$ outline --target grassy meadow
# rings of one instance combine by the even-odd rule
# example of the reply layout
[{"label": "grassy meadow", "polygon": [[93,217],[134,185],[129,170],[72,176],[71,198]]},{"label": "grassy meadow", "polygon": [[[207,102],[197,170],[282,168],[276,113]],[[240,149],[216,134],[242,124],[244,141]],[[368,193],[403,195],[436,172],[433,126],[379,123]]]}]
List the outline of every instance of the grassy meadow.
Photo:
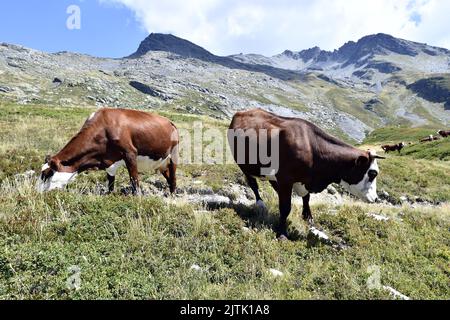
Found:
[{"label": "grassy meadow", "polygon": [[[24,106],[2,103],[0,107],[0,299],[395,299],[383,286],[389,286],[414,299],[450,299],[450,168],[448,144],[440,141],[437,153],[430,157],[422,156],[423,150],[409,153],[407,147],[402,155],[391,154],[381,164],[379,187],[396,199],[405,196],[412,199],[418,196],[436,206],[368,204],[348,200],[342,206],[325,203],[312,206],[316,227],[326,233],[334,243],[345,243],[344,249],[308,241],[308,225],[301,220],[301,207],[295,205],[290,218],[289,231],[294,241],[278,242],[274,231],[278,218],[277,197],[267,184],[262,184],[262,192],[269,209],[269,214],[257,213],[253,207],[239,207],[211,210],[188,201],[154,196],[132,197],[121,194],[102,195],[96,186],[105,184],[105,175],[100,173],[82,175],[67,191],[38,194],[35,190],[36,176],[20,175],[30,169],[38,172],[46,154],[55,154],[76,133],[94,108]],[[242,176],[235,165],[180,166],[180,186],[190,186],[194,180],[218,192],[228,183],[244,184]],[[203,121],[205,127],[227,128],[227,123],[207,118],[163,112],[181,128],[190,129],[194,121]],[[384,142],[387,138],[376,131],[366,142],[364,147]],[[391,141],[403,140],[411,135],[397,132],[392,128]],[[127,173],[123,170],[118,178],[119,189],[128,185]],[[379,270],[379,286],[367,286],[378,275],[372,270]],[[373,219],[371,213],[388,217],[387,221]],[[270,269],[280,270],[284,276],[276,277],[271,274]],[[144,184],[151,176],[143,175]]]}]

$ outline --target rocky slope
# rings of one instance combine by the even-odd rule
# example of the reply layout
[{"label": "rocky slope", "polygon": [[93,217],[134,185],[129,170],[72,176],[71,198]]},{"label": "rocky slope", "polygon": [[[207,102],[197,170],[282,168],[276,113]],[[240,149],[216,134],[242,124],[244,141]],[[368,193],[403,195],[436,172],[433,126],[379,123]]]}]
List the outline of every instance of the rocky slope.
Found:
[{"label": "rocky slope", "polygon": [[402,72],[403,68],[397,63],[390,61],[388,57],[401,56],[412,61],[425,57],[428,66],[410,65],[410,69],[418,71],[434,73],[445,73],[450,71],[450,50],[434,47],[393,37],[385,34],[377,34],[364,37],[356,42],[350,41],[337,50],[332,52],[322,50],[316,47],[298,52],[293,52],[289,50],[270,58],[256,55],[239,55],[230,57],[238,61],[253,64],[265,64],[289,70],[320,72],[342,79],[347,78],[354,81],[362,80],[375,83],[386,75]]},{"label": "rocky slope", "polygon": [[238,110],[259,107],[285,115],[302,117],[317,123],[327,130],[350,141],[362,141],[367,134],[375,128],[389,124],[428,125],[438,126],[450,124],[450,112],[444,109],[445,99],[436,100],[428,94],[416,94],[409,86],[425,77],[431,78],[438,74],[449,74],[450,51],[394,38],[386,35],[377,35],[366,37],[357,42],[350,42],[334,52],[328,52],[315,48],[299,52],[287,51],[280,55],[270,58],[257,55],[242,55],[227,57],[219,57],[190,42],[171,35],[152,34],[142,42],[137,51],[128,57],[120,59],[106,59],[66,52],[50,54],[10,44],[0,44],[0,101],[25,104],[119,106],[169,110],[184,113],[195,113],[223,119],[229,118]]}]

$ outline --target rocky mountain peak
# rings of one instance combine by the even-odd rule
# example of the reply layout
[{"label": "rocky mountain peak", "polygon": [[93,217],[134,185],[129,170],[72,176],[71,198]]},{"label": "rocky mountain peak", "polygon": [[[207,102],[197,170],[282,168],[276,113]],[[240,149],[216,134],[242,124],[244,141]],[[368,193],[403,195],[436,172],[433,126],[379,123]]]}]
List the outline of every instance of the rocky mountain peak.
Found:
[{"label": "rocky mountain peak", "polygon": [[347,64],[356,63],[360,62],[360,59],[367,57],[372,57],[377,54],[384,55],[392,53],[403,55],[412,56],[412,57],[417,56],[419,52],[412,42],[411,42],[396,38],[390,35],[379,33],[380,34],[370,35],[362,38],[357,42],[348,42],[337,51],[338,59],[342,61],[347,59]]},{"label": "rocky mountain peak", "polygon": [[146,39],[142,41],[138,49],[135,53],[130,56],[130,58],[138,58],[152,51],[163,51],[173,53],[184,57],[202,59],[208,59],[213,56],[210,52],[199,46],[189,41],[182,39],[170,34],[152,33]]}]

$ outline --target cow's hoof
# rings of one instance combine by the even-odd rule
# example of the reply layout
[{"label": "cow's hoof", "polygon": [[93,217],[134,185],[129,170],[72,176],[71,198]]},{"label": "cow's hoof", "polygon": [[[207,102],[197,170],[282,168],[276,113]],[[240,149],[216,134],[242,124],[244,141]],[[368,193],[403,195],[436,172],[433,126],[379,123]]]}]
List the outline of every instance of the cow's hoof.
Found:
[{"label": "cow's hoof", "polygon": [[278,241],[283,242],[289,241],[288,237],[285,235],[281,235],[278,237]]},{"label": "cow's hoof", "polygon": [[314,224],[314,220],[312,216],[310,215],[303,215],[303,218],[306,223],[310,226],[312,226]]},{"label": "cow's hoof", "polygon": [[262,200],[260,200],[256,202],[256,210],[259,215],[266,215],[268,214],[268,210],[265,204]]}]

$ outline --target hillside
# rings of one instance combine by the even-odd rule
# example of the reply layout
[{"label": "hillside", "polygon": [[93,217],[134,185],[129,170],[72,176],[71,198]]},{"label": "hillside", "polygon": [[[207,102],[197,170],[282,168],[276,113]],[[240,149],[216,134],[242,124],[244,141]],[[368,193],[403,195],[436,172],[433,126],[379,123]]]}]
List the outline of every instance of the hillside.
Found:
[{"label": "hillside", "polygon": [[445,110],[450,110],[450,74],[444,74],[446,75],[430,78],[422,79],[408,86],[407,88],[418,94],[421,97],[430,101],[437,103],[444,103]]},{"label": "hillside", "polygon": [[[274,229],[278,220],[277,198],[267,183],[262,184],[262,194],[269,207],[269,214],[258,214],[253,206],[252,196],[235,165],[180,166],[179,175],[180,193],[174,198],[165,197],[166,186],[161,178],[145,174],[143,178],[144,197],[132,197],[124,194],[129,183],[124,169],[119,175],[117,193],[105,195],[105,177],[103,173],[92,173],[80,176],[68,191],[37,194],[35,190],[35,176],[26,171],[39,171],[44,155],[58,151],[80,127],[94,109],[9,104],[1,103],[0,112],[0,299],[355,299],[395,299],[388,286],[413,299],[449,299],[449,253],[450,199],[449,162],[398,157],[393,155],[381,163],[380,189],[396,199],[403,195],[414,201],[420,194],[420,201],[447,202],[436,205],[405,201],[399,206],[386,202],[374,205],[363,204],[343,195],[326,193],[313,198],[314,226],[329,235],[329,241],[317,240],[300,217],[300,199],[296,198],[289,225],[292,242],[276,241]],[[180,128],[191,128],[194,121],[202,120],[206,126],[226,130],[227,122],[195,115],[164,113],[176,122]],[[214,208],[198,199],[216,199]]]},{"label": "hillside", "polygon": [[368,136],[364,142],[364,144],[377,146],[378,148],[382,145],[389,144],[395,144],[400,142],[404,142],[407,144],[399,156],[410,156],[416,159],[439,160],[446,161],[450,161],[450,139],[442,139],[429,143],[419,143],[420,140],[431,135],[437,136],[436,130],[427,128],[408,128],[404,127],[400,128],[386,127],[388,128],[377,129]]},{"label": "hillside", "polygon": [[[102,106],[139,107],[154,110],[168,110],[183,113],[202,115],[220,119],[228,119],[238,110],[259,107],[281,114],[301,117],[321,124],[324,129],[351,142],[361,142],[373,130],[387,125],[432,126],[436,128],[450,124],[450,112],[444,109],[448,91],[438,95],[427,86],[422,86],[426,92],[415,94],[408,88],[422,79],[433,79],[448,74],[450,57],[448,50],[416,43],[381,34],[365,37],[356,42],[350,42],[334,52],[326,52],[316,48],[299,52],[287,51],[280,56],[272,57],[263,57],[259,55],[220,57],[188,41],[172,35],[151,34],[130,57],[119,59],[106,59],[66,52],[50,54],[10,44],[0,44],[0,100],[11,103],[62,106]],[[291,67],[300,61],[305,65],[301,67]],[[279,58],[286,63],[276,62]]]},{"label": "hillside", "polygon": [[[193,43],[172,35],[150,34],[140,45],[135,53],[120,59],[99,58],[70,52],[47,53],[11,44],[0,44],[0,299],[403,299],[396,291],[413,299],[450,299],[450,174],[450,139],[424,144],[417,143],[420,139],[450,125],[450,111],[446,110],[450,51],[381,34],[368,36],[330,52],[315,48],[299,51],[288,50],[274,57],[265,57],[257,54],[220,57]],[[369,205],[359,202],[335,185],[311,198],[314,229],[301,219],[302,199],[294,195],[288,230],[291,242],[277,241],[275,232],[279,218],[277,197],[268,182],[261,183],[261,193],[268,206],[268,213],[261,212],[238,167],[233,163],[180,164],[178,172],[179,189],[176,195],[169,196],[164,178],[146,173],[141,174],[143,196],[130,196],[129,180],[124,168],[118,173],[116,193],[107,196],[104,171],[81,174],[66,190],[42,194],[36,193],[36,184],[45,156],[60,150],[93,112],[104,106],[131,108],[153,112],[168,117],[184,132],[191,133],[197,122],[202,124],[204,134],[213,132],[216,139],[225,138],[230,119],[236,111],[258,107],[286,116],[300,117],[312,121],[327,131],[363,149],[380,149],[381,144],[405,141],[409,144],[400,154],[392,153],[379,163],[378,192],[381,202]],[[201,141],[203,148],[210,146],[207,141]]]}]

